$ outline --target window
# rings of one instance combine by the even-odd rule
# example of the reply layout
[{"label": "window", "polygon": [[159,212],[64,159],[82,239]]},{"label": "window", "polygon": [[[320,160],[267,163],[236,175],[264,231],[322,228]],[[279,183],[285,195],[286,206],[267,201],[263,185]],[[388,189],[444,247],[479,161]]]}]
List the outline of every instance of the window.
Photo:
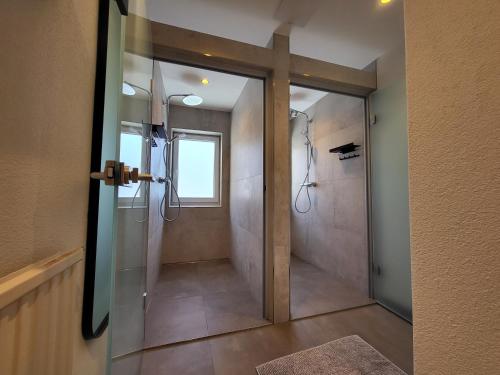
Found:
[{"label": "window", "polygon": [[[220,147],[221,143],[221,133],[196,132],[185,130],[174,130],[173,136],[178,138],[173,144],[172,151],[173,182],[178,194],[180,201],[183,206],[220,206],[221,202],[220,181],[221,155]],[[175,194],[171,190],[171,205],[175,206],[177,202]]]},{"label": "window", "polygon": [[[131,168],[138,168],[141,172],[144,168],[143,167],[144,153],[145,149],[143,146],[142,125],[123,122],[122,123],[120,138],[120,161]],[[139,206],[143,206],[145,203],[145,193],[144,184],[141,185],[141,189],[137,190],[140,184],[141,183],[131,183],[126,186],[119,186],[118,192],[119,204],[122,207],[130,207],[135,194],[134,207]]]}]

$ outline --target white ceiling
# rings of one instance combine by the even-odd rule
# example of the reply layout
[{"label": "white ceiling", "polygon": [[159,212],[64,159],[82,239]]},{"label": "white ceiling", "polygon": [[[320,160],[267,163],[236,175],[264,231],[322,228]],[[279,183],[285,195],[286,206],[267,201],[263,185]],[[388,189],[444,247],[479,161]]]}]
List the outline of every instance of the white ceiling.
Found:
[{"label": "white ceiling", "polygon": [[290,88],[290,107],[300,111],[304,111],[310,108],[314,104],[322,98],[328,94],[328,92],[318,90],[314,89],[310,89],[291,85]]},{"label": "white ceiling", "polygon": [[[403,0],[394,0],[389,5],[381,6],[378,0],[194,0],[147,0],[148,14],[140,14],[155,21],[257,45],[266,46],[274,31],[284,24],[292,23],[290,37],[291,49],[293,53],[357,68],[363,68],[381,55],[404,41]],[[135,8],[132,2],[132,13]]]},{"label": "white ceiling", "polygon": [[[152,74],[153,64],[152,60],[141,56],[125,52],[123,60],[123,80],[148,90],[149,92],[151,88],[151,80]],[[148,95],[142,90],[136,90],[136,95],[143,98],[147,99]]]},{"label": "white ceiling", "polygon": [[[200,108],[227,111],[231,111],[239,97],[249,78],[203,69],[181,65],[162,62],[160,64],[165,90],[167,96],[175,94],[194,94],[203,98],[203,103],[196,108]],[[171,104],[183,105],[182,98],[172,98]],[[209,80],[209,85],[202,85],[201,80],[205,78]]]}]

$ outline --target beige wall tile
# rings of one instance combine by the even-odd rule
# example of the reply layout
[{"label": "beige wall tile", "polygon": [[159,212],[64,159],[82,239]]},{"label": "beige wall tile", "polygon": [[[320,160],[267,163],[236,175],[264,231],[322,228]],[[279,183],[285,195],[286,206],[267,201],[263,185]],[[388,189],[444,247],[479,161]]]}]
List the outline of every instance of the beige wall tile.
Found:
[{"label": "beige wall tile", "polygon": [[230,205],[231,257],[235,266],[249,284],[253,297],[262,304],[263,300],[264,260],[263,235],[263,141],[263,81],[250,79],[245,87],[232,112],[231,131],[231,172]]},{"label": "beige wall tile", "polygon": [[[171,106],[168,125],[169,129],[177,128],[218,132],[222,133],[222,207],[183,207],[179,218],[174,222],[164,223],[164,237],[162,253],[162,263],[168,263],[184,262],[225,258],[230,255],[229,209],[229,190],[230,154],[230,140],[231,136],[230,121],[230,113],[226,112],[176,106]],[[169,217],[175,217],[177,207],[168,207]]]}]

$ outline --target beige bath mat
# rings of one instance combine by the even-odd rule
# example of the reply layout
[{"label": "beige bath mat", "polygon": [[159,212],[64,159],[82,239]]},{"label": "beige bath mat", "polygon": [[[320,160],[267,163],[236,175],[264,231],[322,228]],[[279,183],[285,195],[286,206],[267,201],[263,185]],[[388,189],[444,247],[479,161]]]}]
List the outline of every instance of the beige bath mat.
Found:
[{"label": "beige bath mat", "polygon": [[335,340],[317,347],[298,352],[266,363],[259,366],[256,368],[258,375],[407,375],[403,371],[386,358],[358,336],[354,335]]}]

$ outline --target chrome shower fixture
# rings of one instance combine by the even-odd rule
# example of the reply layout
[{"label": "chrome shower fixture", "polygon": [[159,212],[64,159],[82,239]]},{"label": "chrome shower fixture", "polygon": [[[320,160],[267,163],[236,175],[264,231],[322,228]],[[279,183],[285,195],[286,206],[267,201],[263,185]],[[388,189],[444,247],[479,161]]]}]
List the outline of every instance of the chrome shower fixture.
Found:
[{"label": "chrome shower fixture", "polygon": [[[306,174],[303,181],[300,185],[300,187],[295,198],[294,205],[295,210],[299,213],[304,214],[310,211],[312,204],[311,198],[309,192],[309,188],[316,187],[318,183],[310,181],[310,171],[313,160],[314,154],[314,148],[310,139],[309,131],[309,127],[313,120],[309,116],[306,112],[304,112],[291,108],[290,109],[290,121],[296,119],[300,116],[305,117],[306,123],[304,128],[300,133],[305,137],[306,155]],[[299,198],[302,192],[305,192],[307,199],[307,207],[304,209],[300,209],[298,203]]]},{"label": "chrome shower fixture", "polygon": [[175,97],[182,97],[183,99],[183,103],[189,106],[195,106],[199,105],[203,102],[202,98],[192,93],[188,93],[190,94],[173,94],[168,96],[166,101],[162,103],[166,108],[166,122],[164,125],[164,129],[167,134],[168,130],[168,125],[170,105],[171,99]]},{"label": "chrome shower fixture", "polygon": [[[176,135],[171,138],[168,137],[168,124],[170,112],[170,103],[172,98],[177,97],[183,97],[183,103],[189,106],[195,106],[199,105],[203,102],[202,98],[192,93],[187,94],[173,94],[168,96],[166,102],[162,102],[165,107],[166,122],[163,125],[166,140],[163,147],[163,158],[165,170],[165,177],[161,179],[160,183],[164,183],[167,185],[164,192],[163,197],[160,203],[160,214],[163,220],[167,222],[173,222],[179,218],[181,211],[181,202],[174,183],[173,182],[173,174],[172,167],[169,162],[170,148],[174,142],[183,138],[187,135],[182,133]],[[168,195],[171,190],[172,198],[175,196],[176,202],[176,213],[174,217],[168,217],[167,207]]]},{"label": "chrome shower fixture", "polygon": [[[289,114],[290,120],[291,120],[295,119],[301,115],[305,117],[307,121],[307,125],[309,125],[312,121],[312,119],[310,119],[308,114],[305,112],[290,108]],[[308,129],[308,126],[307,127]]]}]

